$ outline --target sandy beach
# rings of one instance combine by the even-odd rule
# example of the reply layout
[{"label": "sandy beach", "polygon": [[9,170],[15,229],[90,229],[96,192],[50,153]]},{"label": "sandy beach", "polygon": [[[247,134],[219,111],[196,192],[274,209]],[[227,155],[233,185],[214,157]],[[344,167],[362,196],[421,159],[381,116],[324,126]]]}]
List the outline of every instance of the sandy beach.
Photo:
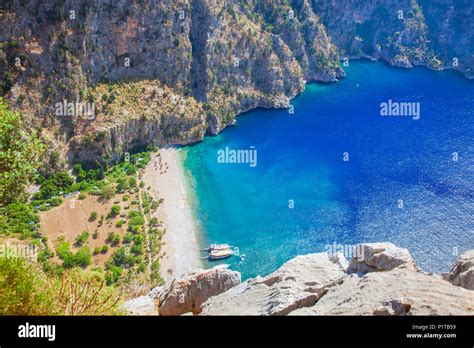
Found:
[{"label": "sandy beach", "polygon": [[151,192],[158,200],[163,197],[164,201],[154,214],[163,224],[166,231],[164,238],[164,244],[161,251],[160,266],[160,272],[165,282],[201,267],[199,247],[196,228],[191,211],[183,171],[179,163],[177,150],[173,148],[165,148],[156,153],[152,154],[152,159],[148,165],[142,178],[145,183],[145,187],[151,186]]}]

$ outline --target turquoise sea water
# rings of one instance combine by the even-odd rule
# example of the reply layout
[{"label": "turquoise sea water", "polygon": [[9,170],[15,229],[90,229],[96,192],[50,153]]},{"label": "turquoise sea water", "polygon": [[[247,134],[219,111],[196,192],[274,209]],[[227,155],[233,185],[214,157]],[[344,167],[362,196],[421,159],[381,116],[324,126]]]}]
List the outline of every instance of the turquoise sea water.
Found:
[{"label": "turquoise sea water", "polygon": [[[420,68],[407,70],[388,67],[380,63],[351,62],[346,78],[334,84],[309,84],[302,95],[293,100],[294,114],[289,114],[287,110],[258,109],[239,116],[237,124],[214,137],[208,137],[201,143],[184,148],[184,166],[196,198],[193,204],[203,243],[228,243],[237,247],[246,256],[243,262],[236,256],[225,261],[233,269],[241,271],[244,278],[268,274],[295,255],[324,251],[327,246],[337,244],[350,245],[361,242],[390,241],[409,250],[421,268],[428,271],[448,271],[457,254],[474,246],[474,82],[452,73],[430,71]],[[421,112],[419,121],[409,117],[381,117],[379,104],[389,100],[401,102],[419,102]],[[218,162],[218,151],[225,149],[249,149],[252,145],[257,152],[257,166]],[[346,151],[349,161],[342,160]]]}]

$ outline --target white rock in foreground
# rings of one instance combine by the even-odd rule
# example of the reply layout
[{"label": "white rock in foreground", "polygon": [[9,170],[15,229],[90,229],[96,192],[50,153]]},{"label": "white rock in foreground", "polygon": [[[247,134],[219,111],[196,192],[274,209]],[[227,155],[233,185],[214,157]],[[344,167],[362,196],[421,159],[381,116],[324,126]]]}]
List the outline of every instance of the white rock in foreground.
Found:
[{"label": "white rock in foreground", "polygon": [[218,296],[213,297],[204,303],[201,314],[220,315],[285,315],[298,308],[313,305],[327,289],[340,283],[346,275],[345,271],[341,265],[345,263],[338,260],[342,255],[333,258],[324,253],[294,257],[275,272],[263,278],[259,277],[245,282]]},{"label": "white rock in foreground", "polygon": [[405,268],[409,270],[416,271],[418,270],[414,261],[407,249],[400,248],[391,243],[364,243],[356,246],[357,254],[351,261],[348,270],[349,273],[365,273],[377,271],[389,271],[398,267]]},{"label": "white rock in foreground", "polygon": [[220,265],[207,270],[199,270],[185,275],[181,278],[177,280],[173,280],[163,291],[161,291],[157,300],[159,304],[159,315],[179,315],[191,312],[197,315],[201,310],[201,304],[212,296],[218,295],[241,283],[241,277],[240,273],[228,269],[226,265]]},{"label": "white rock in foreground", "polygon": [[449,273],[444,275],[444,278],[453,284],[467,289],[474,290],[474,250],[470,250],[462,254],[458,259],[453,267]]},{"label": "white rock in foreground", "polygon": [[294,315],[474,315],[474,292],[469,290],[454,286],[440,277],[419,272],[415,272],[405,269],[395,269],[391,271],[368,273],[362,277],[355,275],[346,278],[342,284],[331,289],[312,307],[299,309],[290,314]]}]

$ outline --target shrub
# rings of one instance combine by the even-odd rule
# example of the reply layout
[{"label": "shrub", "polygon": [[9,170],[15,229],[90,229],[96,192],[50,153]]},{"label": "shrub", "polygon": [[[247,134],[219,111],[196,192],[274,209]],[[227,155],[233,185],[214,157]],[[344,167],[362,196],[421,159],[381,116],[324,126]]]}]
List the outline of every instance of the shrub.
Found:
[{"label": "shrub", "polygon": [[69,242],[65,242],[61,244],[55,249],[59,258],[63,260],[70,255],[72,255],[70,248],[70,244]]},{"label": "shrub", "polygon": [[52,198],[47,201],[48,202],[52,205],[50,206],[58,206],[62,204],[63,200],[61,198],[57,197],[53,198]]},{"label": "shrub", "polygon": [[119,244],[120,242],[120,236],[117,234],[114,235],[111,245],[112,244],[114,246]]},{"label": "shrub", "polygon": [[116,188],[117,192],[124,192],[128,187],[127,183],[127,179],[125,177],[121,177],[117,179],[117,186]]},{"label": "shrub", "polygon": [[113,232],[109,232],[107,237],[106,242],[112,244],[110,245],[114,246],[120,243],[120,236],[117,234]]},{"label": "shrub", "polygon": [[111,243],[114,237],[115,233],[113,232],[109,232],[107,236],[106,241],[107,243]]},{"label": "shrub", "polygon": [[129,163],[126,163],[124,166],[124,170],[127,175],[132,175],[136,174],[136,168],[133,164]]},{"label": "shrub", "polygon": [[125,220],[121,219],[116,223],[116,227],[119,228],[121,228],[123,226],[125,222]]},{"label": "shrub", "polygon": [[158,201],[154,201],[151,205],[151,210],[154,211],[159,207],[159,203]]},{"label": "shrub", "polygon": [[107,285],[111,285],[115,283],[119,280],[121,275],[123,271],[121,267],[113,265],[107,269],[107,272],[105,277],[106,283]]},{"label": "shrub", "polygon": [[108,262],[109,262],[110,265],[113,265],[121,267],[129,267],[134,265],[135,261],[134,257],[128,253],[127,252],[124,247],[119,247],[113,254]]},{"label": "shrub", "polygon": [[108,215],[107,218],[113,218],[120,214],[121,208],[119,205],[113,205],[111,208],[111,210]]},{"label": "shrub", "polygon": [[86,199],[87,195],[84,193],[80,193],[78,198],[80,199],[78,200],[82,200]]},{"label": "shrub", "polygon": [[54,314],[56,309],[52,293],[46,276],[37,265],[22,258],[10,258],[0,257],[0,315],[37,315]]},{"label": "shrub", "polygon": [[96,255],[100,253],[101,252],[101,248],[98,246],[97,245],[94,249],[93,254]]},{"label": "shrub", "polygon": [[109,246],[107,245],[103,245],[101,249],[101,253],[104,254],[108,252],[109,248]]},{"label": "shrub", "polygon": [[55,274],[46,273],[35,263],[22,258],[8,258],[0,257],[0,315],[109,315],[120,314],[118,293],[116,289],[104,286],[104,280],[100,273],[80,270],[63,271],[59,280]]},{"label": "shrub", "polygon": [[92,211],[94,212],[91,212],[89,219],[90,221],[94,221],[97,220],[98,215],[96,211]]},{"label": "shrub", "polygon": [[143,241],[143,236],[141,235],[136,235],[132,238],[134,239],[134,243],[137,245],[142,245]]},{"label": "shrub", "polygon": [[129,220],[129,226],[136,226],[143,225],[144,223],[144,218],[140,216],[135,216]]},{"label": "shrub", "polygon": [[130,211],[128,214],[128,218],[131,219],[135,217],[140,217],[142,216],[140,212],[137,210],[132,210],[134,211]]},{"label": "shrub", "polygon": [[124,244],[128,244],[132,242],[133,238],[133,234],[129,232],[125,233],[125,234],[123,238],[123,242]]},{"label": "shrub", "polygon": [[83,246],[82,248],[78,250],[74,257],[74,264],[80,266],[84,268],[91,264],[91,256],[89,248],[87,246]]},{"label": "shrub", "polygon": [[143,246],[141,245],[133,245],[131,249],[131,252],[136,255],[140,255],[143,254]]},{"label": "shrub", "polygon": [[131,178],[130,176],[128,183],[129,181],[129,186],[133,188],[135,188],[137,185],[137,181],[136,177],[132,176]]},{"label": "shrub", "polygon": [[154,226],[158,225],[158,221],[157,217],[153,217],[150,222],[151,227],[152,226]]},{"label": "shrub", "polygon": [[84,231],[78,235],[75,240],[77,246],[81,246],[88,240],[89,236],[89,232],[88,231]]},{"label": "shrub", "polygon": [[100,196],[105,199],[108,200],[109,200],[115,196],[115,191],[111,184],[107,186],[105,186],[100,192]]}]

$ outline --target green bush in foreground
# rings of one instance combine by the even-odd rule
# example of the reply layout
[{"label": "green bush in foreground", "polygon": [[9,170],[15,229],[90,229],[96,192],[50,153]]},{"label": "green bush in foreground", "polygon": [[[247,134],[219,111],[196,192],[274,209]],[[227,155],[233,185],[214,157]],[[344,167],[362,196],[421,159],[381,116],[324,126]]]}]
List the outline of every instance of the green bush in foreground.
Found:
[{"label": "green bush in foreground", "polygon": [[10,258],[0,257],[0,315],[31,315],[56,314],[53,294],[48,284],[48,279],[38,266],[21,258]]},{"label": "green bush in foreground", "polygon": [[120,314],[118,293],[116,289],[104,286],[105,281],[103,273],[91,271],[74,270],[62,273],[61,277],[46,274],[37,263],[21,258],[10,258],[0,257],[0,315],[111,315]]}]

